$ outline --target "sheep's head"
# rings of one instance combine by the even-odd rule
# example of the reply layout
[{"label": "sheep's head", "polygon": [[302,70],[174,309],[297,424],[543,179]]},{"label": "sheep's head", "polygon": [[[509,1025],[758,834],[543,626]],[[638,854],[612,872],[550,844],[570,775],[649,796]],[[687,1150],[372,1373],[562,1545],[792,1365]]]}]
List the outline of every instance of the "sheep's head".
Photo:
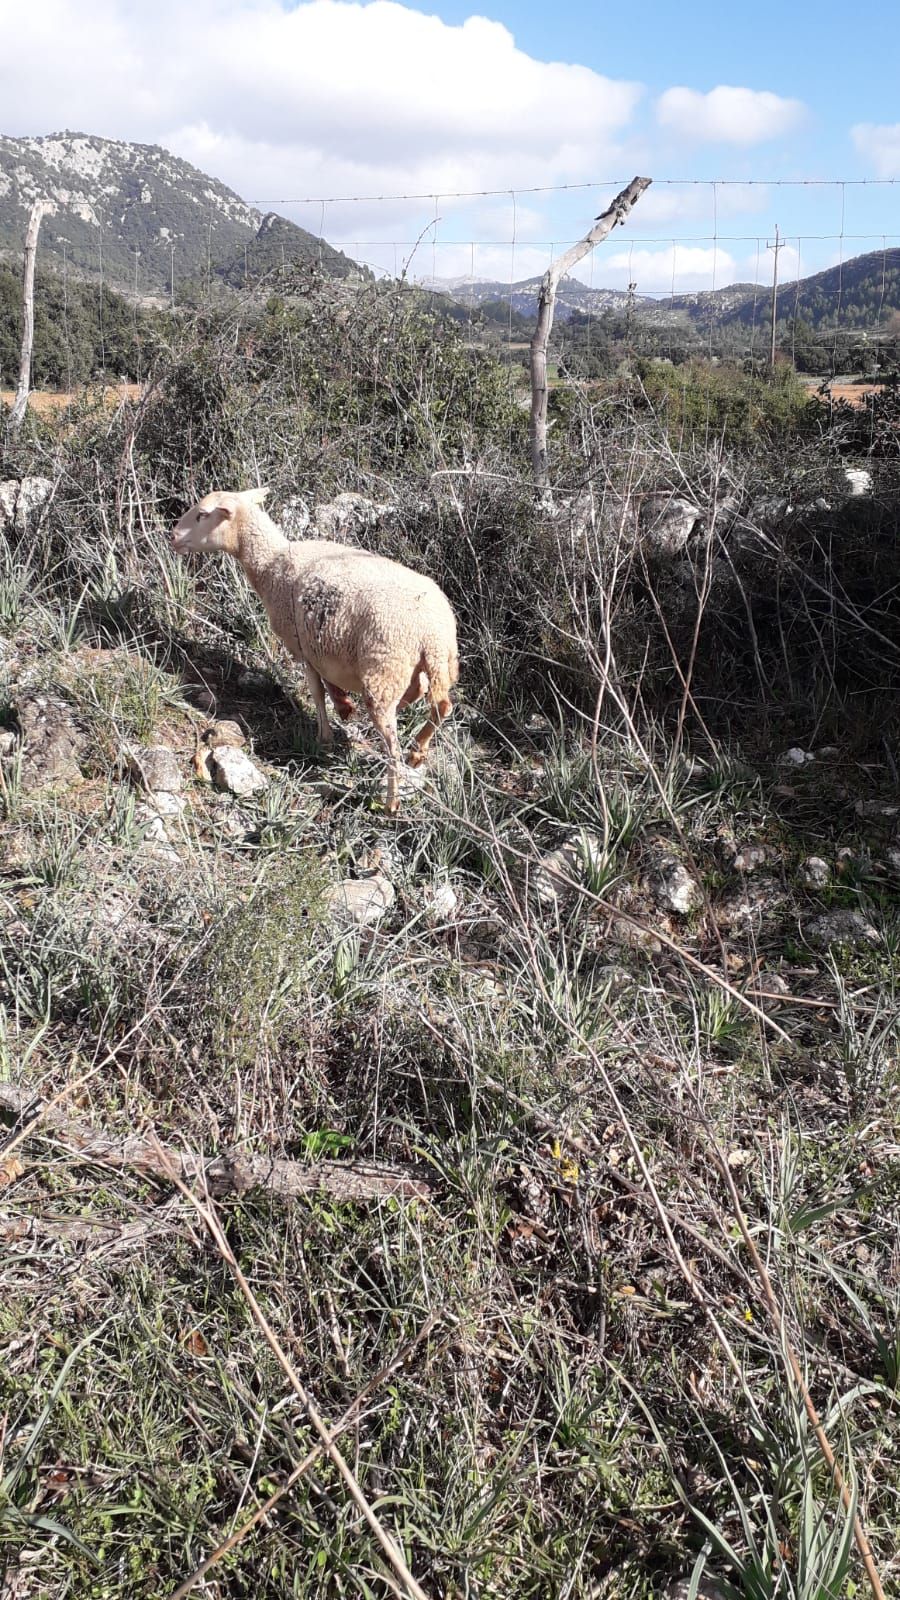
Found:
[{"label": "sheep's head", "polygon": [[261,505],[268,492],[267,488],[254,488],[241,493],[227,492],[214,492],[201,499],[181,518],[172,531],[171,540],[173,551],[181,556],[190,552],[224,551],[235,556],[239,554],[241,514]]}]

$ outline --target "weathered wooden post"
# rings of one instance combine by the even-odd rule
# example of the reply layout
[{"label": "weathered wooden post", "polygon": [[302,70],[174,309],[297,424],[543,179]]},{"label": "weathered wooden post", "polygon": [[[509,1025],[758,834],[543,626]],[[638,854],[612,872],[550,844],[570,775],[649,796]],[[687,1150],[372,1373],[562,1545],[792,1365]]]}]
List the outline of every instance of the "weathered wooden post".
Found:
[{"label": "weathered wooden post", "polygon": [[558,285],[563,276],[596,245],[604,240],[618,223],[623,223],[652,180],[645,177],[635,177],[625,190],[618,195],[607,210],[598,217],[589,233],[552,264],[544,276],[539,292],[537,321],[530,348],[531,402],[531,456],[536,488],[546,498],[549,494],[549,476],[547,456],[547,350],[553,322]]},{"label": "weathered wooden post", "polygon": [[44,202],[38,201],[33,204],[25,239],[23,297],[23,328],[19,375],[16,393],[9,419],[8,430],[11,436],[16,434],[24,421],[31,384],[31,370],[34,334],[34,285],[35,263],[39,229],[44,211]]}]

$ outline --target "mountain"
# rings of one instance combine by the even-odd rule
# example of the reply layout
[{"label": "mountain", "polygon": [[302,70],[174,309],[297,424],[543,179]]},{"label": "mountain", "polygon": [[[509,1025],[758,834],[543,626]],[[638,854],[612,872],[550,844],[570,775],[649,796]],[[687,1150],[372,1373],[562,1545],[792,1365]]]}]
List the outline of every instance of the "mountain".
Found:
[{"label": "mountain", "polygon": [[[807,323],[817,332],[839,328],[872,331],[900,310],[900,249],[894,248],[867,253],[807,277],[780,285],[778,291],[778,321],[796,318]],[[749,286],[744,301],[725,312],[725,320],[749,325],[753,319],[753,287]],[[770,289],[764,286],[754,292],[764,301],[767,313],[770,302]],[[759,318],[758,303],[755,316]]]},{"label": "mountain", "polygon": [[[424,286],[448,295],[462,305],[475,307],[490,303],[512,304],[513,311],[533,320],[536,310],[541,278],[536,276],[516,283],[468,278],[426,280]],[[598,314],[605,311],[626,311],[631,298],[627,292],[613,289],[592,289],[572,276],[561,279],[557,294],[556,317],[564,321],[575,312]],[[634,304],[653,304],[636,296]]]},{"label": "mountain", "polygon": [[267,264],[318,264],[328,276],[345,277],[359,270],[349,258],[283,217],[264,217],[223,184],[158,146],[115,141],[78,133],[67,132],[45,136],[18,138],[0,137],[0,256],[19,257],[30,206],[39,198],[48,202],[40,233],[39,256],[45,265],[51,262],[141,296],[169,296],[173,276],[177,299],[179,283],[207,284],[219,278],[240,287],[248,276],[256,279]]},{"label": "mountain", "polygon": [[[900,247],[867,253],[802,279],[781,283],[778,292],[778,322],[782,323],[797,318],[818,332],[840,329],[873,331],[900,310]],[[677,324],[725,329],[767,325],[770,312],[770,285],[741,283],[709,291],[699,291],[655,298],[609,289],[592,289],[573,277],[563,278],[558,292],[557,319],[564,322],[576,314],[596,316],[606,312],[622,315],[630,308],[636,321],[658,326]],[[431,286],[466,306],[498,301],[533,321],[541,279],[537,277],[512,284],[465,278],[432,281]]]}]

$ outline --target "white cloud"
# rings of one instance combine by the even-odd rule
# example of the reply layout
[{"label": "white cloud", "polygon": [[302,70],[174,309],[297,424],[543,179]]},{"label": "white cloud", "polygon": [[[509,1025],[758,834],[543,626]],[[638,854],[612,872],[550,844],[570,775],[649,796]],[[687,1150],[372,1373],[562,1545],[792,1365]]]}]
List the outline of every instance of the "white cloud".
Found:
[{"label": "white cloud", "polygon": [[664,92],[657,102],[657,118],[661,126],[687,139],[702,142],[717,142],[749,146],[773,139],[791,131],[801,123],[806,113],[801,101],[781,97],[771,92],[721,85],[706,93],[683,87],[673,87]]},{"label": "white cloud", "polygon": [[[503,25],[475,15],[456,27],[391,0],[309,0],[290,8],[276,0],[165,0],[151,7],[138,0],[0,0],[4,45],[0,65],[0,101],[6,133],[37,133],[69,128],[128,139],[160,142],[232,185],[247,199],[281,201],[313,194],[347,195],[520,187],[591,179],[617,158],[617,142],[630,123],[642,92],[638,85],[602,76],[584,66],[537,60],[519,48]],[[365,211],[349,208],[341,221],[359,233],[366,223]]]},{"label": "white cloud", "polygon": [[655,185],[642,197],[634,222],[638,230],[645,224],[657,225],[688,220],[708,221],[747,214],[757,214],[769,207],[770,191],[764,183],[731,183],[714,185],[710,182]]},{"label": "white cloud", "polygon": [[870,164],[877,176],[884,178],[900,176],[900,123],[881,125],[865,123],[855,125],[851,130],[851,138],[858,153]]},{"label": "white cloud", "polygon": [[732,255],[722,248],[675,244],[663,249],[637,248],[615,252],[602,258],[602,273],[595,273],[595,282],[612,287],[626,287],[629,281],[635,282],[637,294],[663,294],[676,293],[721,287],[733,281],[736,263]]}]

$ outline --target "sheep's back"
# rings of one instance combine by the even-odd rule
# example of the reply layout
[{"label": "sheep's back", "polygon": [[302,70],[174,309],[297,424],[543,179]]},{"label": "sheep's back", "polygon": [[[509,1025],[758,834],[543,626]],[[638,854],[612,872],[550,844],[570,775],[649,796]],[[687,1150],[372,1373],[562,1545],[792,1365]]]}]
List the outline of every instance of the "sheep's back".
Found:
[{"label": "sheep's back", "polygon": [[315,560],[294,559],[291,588],[292,624],[301,652],[327,679],[351,691],[373,672],[411,676],[423,660],[436,650],[446,655],[456,653],[456,620],[446,596],[432,579],[381,556],[338,544],[324,550],[325,541],[315,541]]}]

